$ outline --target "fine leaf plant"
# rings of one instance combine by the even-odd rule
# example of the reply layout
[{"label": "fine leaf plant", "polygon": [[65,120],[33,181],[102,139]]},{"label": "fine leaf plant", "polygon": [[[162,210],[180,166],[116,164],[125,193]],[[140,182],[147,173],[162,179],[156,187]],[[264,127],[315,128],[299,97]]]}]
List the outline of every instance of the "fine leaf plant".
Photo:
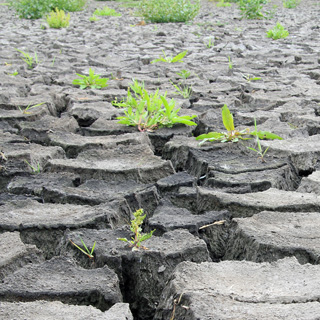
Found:
[{"label": "fine leaf plant", "polygon": [[148,93],[143,83],[141,85],[138,81],[134,80],[133,84],[128,88],[127,97],[118,103],[117,100],[113,101],[113,105],[122,108],[125,115],[117,117],[120,123],[129,126],[137,126],[140,132],[147,131],[151,132],[162,127],[172,127],[174,124],[179,123],[189,126],[193,126],[197,124],[191,120],[196,117],[196,115],[188,116],[178,116],[180,109],[175,107],[176,101],[172,98],[169,102],[166,97],[166,92],[163,96],[159,94],[159,89],[154,93]]},{"label": "fine leaf plant", "polygon": [[[258,134],[256,137],[257,149],[256,149],[252,147],[247,147],[248,149],[253,151],[257,153],[262,162],[266,162],[265,161],[264,157],[267,152],[269,148],[268,146],[264,151],[263,151]],[[254,118],[255,131],[257,132],[256,118],[255,120]]]},{"label": "fine leaf plant", "polygon": [[267,36],[268,38],[272,38],[274,40],[285,38],[289,35],[289,32],[278,22],[274,28],[267,31]]},{"label": "fine leaf plant", "polygon": [[134,234],[135,235],[131,237],[131,241],[126,238],[118,238],[118,240],[126,242],[128,242],[130,247],[132,247],[132,250],[137,250],[141,248],[145,250],[149,249],[147,248],[141,244],[144,241],[152,237],[152,236],[155,231],[155,229],[148,233],[140,233],[142,232],[142,228],[141,227],[145,218],[146,218],[146,213],[144,216],[143,213],[144,213],[143,209],[138,209],[137,211],[133,213],[134,217],[135,217],[131,222],[130,229]]},{"label": "fine leaf plant", "polygon": [[76,244],[71,240],[70,241],[73,245],[83,253],[89,257],[91,259],[93,259],[94,258],[93,253],[95,248],[96,242],[96,240],[94,243],[91,250],[89,250],[85,243],[81,238],[80,236],[80,239],[84,248],[84,249],[79,246]]},{"label": "fine leaf plant", "polygon": [[267,131],[257,131],[257,128],[253,131],[246,129],[240,131],[235,129],[234,125],[233,116],[227,106],[228,105],[224,105],[222,109],[222,118],[224,127],[228,131],[224,132],[210,132],[206,134],[199,135],[195,140],[201,140],[200,145],[206,142],[223,142],[221,143],[228,142],[237,142],[240,140],[247,140],[255,136],[261,139],[268,139],[272,140],[277,139],[282,140],[282,138],[275,134]]},{"label": "fine leaf plant", "polygon": [[40,63],[38,59],[37,54],[38,53],[34,52],[34,56],[33,58],[30,54],[19,49],[14,49],[17,51],[21,53],[23,55],[20,58],[27,64],[27,68],[29,69],[33,69],[36,65]]},{"label": "fine leaf plant", "polygon": [[173,57],[171,56],[166,56],[166,55],[163,49],[162,52],[163,52],[163,56],[160,56],[159,58],[152,61],[151,60],[151,64],[158,62],[174,63],[179,62],[183,62],[183,58],[184,58],[188,51],[186,50],[180,53]]},{"label": "fine leaf plant", "polygon": [[109,78],[100,78],[100,75],[96,74],[94,74],[94,71],[91,67],[89,70],[89,76],[83,75],[77,73],[77,75],[81,78],[79,79],[74,79],[72,83],[74,85],[79,85],[80,87],[80,89],[85,89],[88,87],[92,88],[93,89],[99,89],[104,88],[108,86],[107,81],[108,83]]},{"label": "fine leaf plant", "polygon": [[69,12],[67,15],[66,15],[64,11],[57,8],[55,8],[55,11],[51,11],[49,15],[47,15],[46,19],[48,24],[50,28],[60,29],[61,28],[65,28],[69,26],[70,14]]}]

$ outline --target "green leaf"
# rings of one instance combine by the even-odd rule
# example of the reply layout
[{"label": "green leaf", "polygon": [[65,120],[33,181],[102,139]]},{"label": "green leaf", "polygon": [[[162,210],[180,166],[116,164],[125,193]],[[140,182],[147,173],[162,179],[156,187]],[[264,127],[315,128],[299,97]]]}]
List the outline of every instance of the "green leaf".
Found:
[{"label": "green leaf", "polygon": [[254,132],[250,132],[250,135],[256,136],[260,139],[267,139],[272,140],[279,139],[277,140],[282,140],[284,139],[279,136],[273,133],[265,131],[252,131]]},{"label": "green leaf", "polygon": [[117,238],[117,240],[123,241],[126,242],[130,242],[126,239],[128,238]]},{"label": "green leaf", "polygon": [[228,108],[227,105],[224,105],[222,109],[222,117],[223,123],[226,129],[226,130],[230,131],[234,131],[234,126],[233,117]]},{"label": "green leaf", "polygon": [[218,140],[222,139],[223,138],[227,136],[223,133],[215,132],[208,132],[210,133],[199,135],[201,136],[196,137],[196,140],[201,140],[205,139],[209,141]]},{"label": "green leaf", "polygon": [[182,52],[177,55],[173,58],[172,57],[171,63],[179,62],[183,62],[182,58],[183,59],[184,58],[188,51],[186,50]]}]

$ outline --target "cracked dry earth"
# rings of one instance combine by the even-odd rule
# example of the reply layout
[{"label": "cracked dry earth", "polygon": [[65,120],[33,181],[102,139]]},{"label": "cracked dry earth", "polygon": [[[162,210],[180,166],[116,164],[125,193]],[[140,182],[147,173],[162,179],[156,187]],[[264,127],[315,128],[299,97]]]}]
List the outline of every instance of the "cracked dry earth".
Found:
[{"label": "cracked dry earth", "polygon": [[[319,0],[303,0],[297,9],[284,9],[279,1],[275,16],[270,20],[241,20],[237,6],[217,8],[213,2],[203,1],[201,12],[192,23],[138,25],[140,20],[133,14],[135,9],[123,7],[119,2],[90,1],[84,12],[72,13],[70,28],[61,30],[41,29],[45,21],[17,20],[7,6],[0,6],[1,27],[0,42],[0,145],[1,153],[0,190],[0,318],[5,320],[80,319],[136,320],[283,319],[320,319],[320,245],[319,241],[320,209],[320,90]],[[117,123],[116,117],[123,112],[111,104],[112,99],[124,97],[133,78],[143,82],[150,93],[158,88],[176,100],[182,114],[197,114],[197,127],[176,126],[147,134]],[[223,130],[221,108],[225,103],[231,109],[237,127],[254,129],[254,118],[260,130],[272,131],[284,138],[280,141],[261,141],[262,146],[269,149],[264,163],[246,146],[254,146],[254,142],[197,145],[194,137],[205,132]],[[148,215],[144,231],[156,229],[154,236],[145,243],[149,250],[133,251],[117,237],[130,237],[127,223],[137,208],[143,208]],[[81,89],[71,85],[76,73],[87,74],[90,67],[102,76],[110,78],[108,87],[101,90]],[[188,100],[176,95],[170,81],[182,82],[177,73],[184,69],[192,72],[186,82],[194,91]],[[93,9],[107,5],[122,13],[122,17],[101,17],[100,21],[89,23]],[[291,33],[287,38],[275,41],[265,37],[278,20]],[[188,49],[183,63],[149,63],[163,53],[171,56]],[[15,48],[31,53],[36,52],[41,63],[29,71]],[[69,240],[80,243],[79,236],[90,248],[96,240],[95,257],[91,260],[72,245]],[[40,102],[44,104],[25,113],[18,110]],[[40,168],[40,174],[33,174],[25,161]],[[246,81],[248,75],[262,78],[257,81]],[[233,68],[228,68],[228,56],[232,60]],[[210,49],[206,46],[211,38],[214,44]],[[223,219],[223,224],[212,224]]]}]

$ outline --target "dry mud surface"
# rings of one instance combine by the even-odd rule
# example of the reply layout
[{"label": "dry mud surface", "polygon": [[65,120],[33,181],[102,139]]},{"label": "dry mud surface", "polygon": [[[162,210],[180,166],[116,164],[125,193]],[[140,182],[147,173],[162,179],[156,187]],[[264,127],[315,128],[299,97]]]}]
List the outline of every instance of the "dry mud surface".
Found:
[{"label": "dry mud surface", "polygon": [[[0,156],[0,319],[24,319],[192,320],[227,319],[320,319],[320,247],[319,243],[320,179],[320,19],[320,6],[317,0],[303,0],[297,9],[285,9],[280,2],[272,2],[279,7],[271,20],[241,20],[237,5],[218,9],[213,2],[203,1],[201,12],[192,23],[141,25],[132,8],[126,8],[115,2],[90,1],[83,12],[71,13],[70,28],[58,30],[40,27],[46,24],[44,20],[30,21],[16,19],[7,6],[0,5]],[[151,132],[140,132],[135,128],[118,124],[116,117],[123,112],[111,104],[111,100],[124,98],[132,79],[143,81],[150,92],[158,89],[176,100],[182,114],[197,114],[195,127],[176,126]],[[248,149],[254,142],[199,145],[194,136],[211,131],[222,131],[221,108],[226,103],[233,114],[236,127],[253,129],[256,118],[259,130],[271,131],[284,138],[280,141],[262,141],[263,148],[269,147],[264,162]],[[156,229],[154,236],[145,243],[149,250],[133,251],[116,238],[131,236],[127,223],[138,208],[143,208],[148,215],[144,231]],[[77,73],[87,74],[90,67],[103,77],[110,78],[108,87],[101,90],[81,89],[71,84]],[[184,69],[192,73],[185,83],[193,89],[190,99],[176,95],[170,80],[177,84],[183,81],[176,73]],[[94,9],[107,5],[122,13],[122,17],[103,17],[97,22],[88,22]],[[275,41],[267,38],[265,32],[280,21],[291,34],[286,38]],[[188,49],[183,63],[149,63],[163,53],[171,56]],[[15,48],[31,53],[36,52],[40,62],[33,70],[28,69]],[[69,240],[80,243],[79,236],[90,248],[96,240],[94,259],[90,259],[74,247]],[[41,102],[45,104],[24,113],[19,110]],[[40,169],[40,173],[34,174],[26,162]],[[248,76],[262,78],[257,81],[247,81]],[[233,68],[228,67],[228,56],[232,60]],[[215,46],[206,47],[210,40]]]}]

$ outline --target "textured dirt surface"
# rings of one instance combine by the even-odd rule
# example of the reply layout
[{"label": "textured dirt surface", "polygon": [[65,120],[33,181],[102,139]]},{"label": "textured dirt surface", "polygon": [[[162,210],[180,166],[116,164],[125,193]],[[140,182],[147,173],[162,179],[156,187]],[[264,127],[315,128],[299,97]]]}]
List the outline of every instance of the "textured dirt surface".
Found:
[{"label": "textured dirt surface", "polygon": [[[143,24],[133,8],[126,7],[120,2],[90,0],[84,11],[71,14],[70,26],[66,29],[56,30],[48,28],[44,19],[34,21],[18,20],[6,5],[0,5],[0,190],[0,313],[6,319],[41,319],[41,309],[58,319],[115,319],[119,320],[186,319],[319,319],[318,285],[319,261],[318,234],[320,150],[320,86],[319,1],[303,0],[296,9],[285,9],[279,0],[272,0],[266,8],[271,11],[278,4],[273,18],[266,20],[242,20],[237,5],[218,7],[213,1],[201,0],[201,11],[192,23]],[[175,99],[182,115],[197,115],[195,127],[179,125],[150,132],[139,132],[137,128],[121,125],[116,118],[124,112],[111,104],[112,100],[124,98],[133,79],[143,81],[147,90],[154,93],[157,89]],[[255,140],[232,143],[208,143],[200,146],[194,136],[211,131],[224,131],[220,107],[228,105],[237,128],[254,130],[254,118],[260,130],[271,131],[284,138],[280,141],[261,141],[262,149],[269,147],[264,162],[246,147],[257,147]],[[147,251],[134,251],[116,238],[132,236],[128,227],[132,212],[142,207],[147,215],[143,231],[156,230],[153,237],[146,242]],[[88,75],[89,68],[109,79],[107,88],[82,90],[71,84],[77,73]],[[107,5],[121,13],[122,17],[101,17],[95,22],[88,21],[94,10]],[[149,63],[164,53],[174,56],[184,50],[188,51],[183,63]],[[265,35],[279,21],[289,32],[287,39],[271,40]],[[70,239],[81,246],[80,236],[90,248],[97,242],[93,260],[71,245]],[[40,63],[29,70],[16,48],[38,56]],[[189,99],[177,94],[171,82],[193,88]],[[178,74],[183,69],[191,72],[185,81]],[[39,103],[43,105],[23,112],[26,107]]]}]

